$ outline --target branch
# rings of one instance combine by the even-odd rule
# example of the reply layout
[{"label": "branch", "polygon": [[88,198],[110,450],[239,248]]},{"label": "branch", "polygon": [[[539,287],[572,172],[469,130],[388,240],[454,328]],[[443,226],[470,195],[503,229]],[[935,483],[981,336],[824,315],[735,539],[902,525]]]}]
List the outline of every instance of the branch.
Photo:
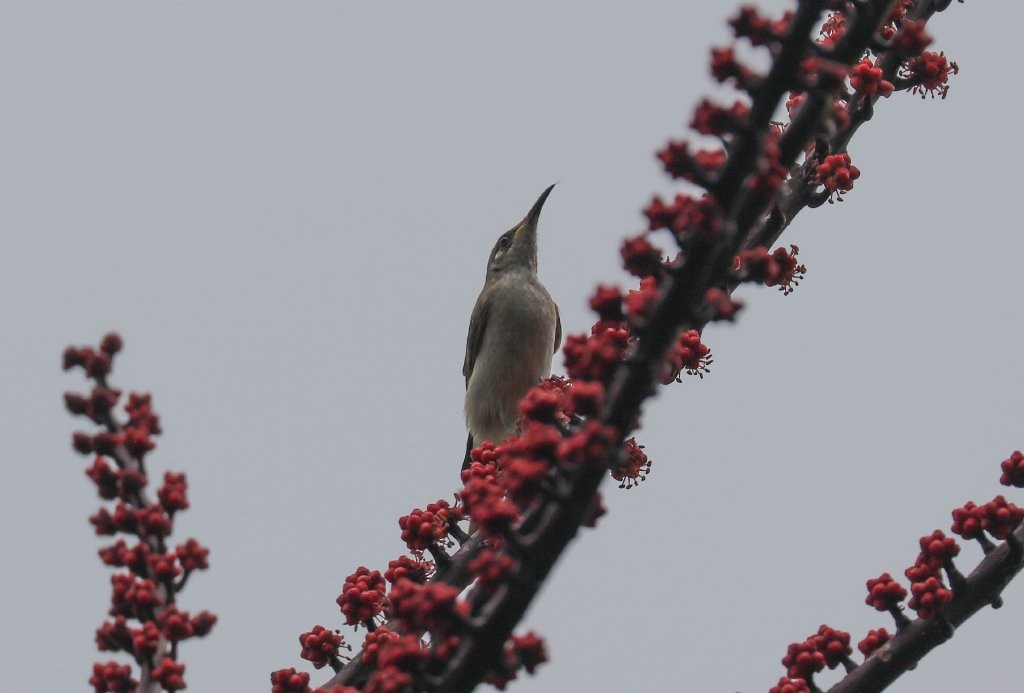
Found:
[{"label": "branch", "polygon": [[[761,77],[737,61],[731,48],[712,51],[712,73],[721,81],[731,81],[751,96],[751,104],[723,108],[704,101],[693,118],[695,130],[722,138],[724,149],[691,153],[686,142],[672,142],[658,154],[669,174],[706,188],[703,198],[680,195],[669,205],[656,198],[646,210],[651,232],[669,229],[681,252],[671,262],[643,236],[627,240],[622,251],[626,268],[641,279],[640,289],[623,296],[617,289],[599,288],[590,303],[601,317],[589,336],[569,335],[564,348],[569,379],[551,378],[523,398],[521,434],[498,447],[488,443],[472,451],[472,464],[463,474],[462,507],[449,508],[442,500],[401,519],[404,539],[417,556],[427,549],[436,556],[449,524],[467,514],[481,530],[431,576],[387,577],[393,586],[385,598],[384,578],[363,568],[348,579],[339,603],[350,622],[354,613],[370,613],[356,621],[375,629],[377,617],[388,619],[386,628],[374,630],[362,652],[322,687],[405,685],[429,691],[470,691],[484,679],[500,686],[512,678],[519,665],[531,670],[544,656],[531,639],[510,637],[547,575],[581,525],[591,524],[602,511],[598,489],[606,473],[636,477],[648,462],[629,434],[636,427],[644,401],[684,370],[699,375],[711,360],[698,335],[710,320],[732,319],[740,306],[728,296],[740,282],[760,282],[790,292],[804,271],[791,251],[766,251],[804,206],[814,206],[850,190],[859,173],[843,150],[855,131],[872,115],[875,100],[894,88],[886,76],[906,73],[924,53],[923,21],[941,7],[923,2],[909,19],[905,4],[887,0],[833,3],[804,1],[793,14],[772,22],[746,7],[731,23],[737,35],[772,51],[771,70]],[[785,96],[793,91],[793,120],[785,130],[771,121]],[[830,16],[827,35],[818,44],[808,38],[826,5],[841,8]],[[879,66],[862,57],[871,49],[881,56]],[[277,686],[274,691],[305,690],[300,678],[292,688]],[[274,673],[276,683],[294,669]],[[457,594],[472,584],[462,601]]]},{"label": "branch", "polygon": [[73,449],[84,455],[96,454],[92,464],[86,471],[102,500],[119,500],[111,513],[105,506],[90,519],[98,536],[135,535],[139,542],[130,548],[122,539],[98,552],[104,564],[128,570],[112,576],[113,595],[109,614],[115,618],[99,627],[95,637],[100,650],[130,652],[140,669],[140,681],[132,679],[131,667],[112,661],[94,664],[90,682],[97,691],[134,690],[144,693],[184,689],[184,665],[178,661],[178,642],[208,634],[217,620],[214,614],[204,611],[194,616],[177,608],[176,601],[193,571],[207,569],[208,550],[191,538],[170,552],[165,539],[172,533],[174,514],[188,507],[185,474],[166,473],[155,503],[146,491],[148,480],[144,456],[156,446],[151,437],[162,432],[148,394],[131,393],[124,407],[129,419],[121,423],[114,412],[122,392],[107,384],[115,356],[124,346],[118,334],[107,334],[98,347],[67,348],[64,353],[64,368],[82,367],[95,384],[89,397],[69,392],[64,395],[66,408],[73,414],[85,416],[103,428],[93,436],[80,431],[73,435]]}]

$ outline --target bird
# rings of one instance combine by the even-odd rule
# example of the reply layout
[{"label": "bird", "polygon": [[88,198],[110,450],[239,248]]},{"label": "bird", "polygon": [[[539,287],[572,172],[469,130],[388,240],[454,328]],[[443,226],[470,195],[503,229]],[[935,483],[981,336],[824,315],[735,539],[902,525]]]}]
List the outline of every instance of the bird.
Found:
[{"label": "bird", "polygon": [[519,416],[518,403],[531,387],[550,375],[552,357],[561,343],[561,326],[559,308],[537,275],[537,228],[541,210],[554,185],[550,185],[542,193],[521,222],[499,236],[488,258],[485,281],[471,314],[463,370],[466,385],[465,417],[469,434],[462,470],[471,466],[470,451],[487,440],[498,444],[515,432]]}]

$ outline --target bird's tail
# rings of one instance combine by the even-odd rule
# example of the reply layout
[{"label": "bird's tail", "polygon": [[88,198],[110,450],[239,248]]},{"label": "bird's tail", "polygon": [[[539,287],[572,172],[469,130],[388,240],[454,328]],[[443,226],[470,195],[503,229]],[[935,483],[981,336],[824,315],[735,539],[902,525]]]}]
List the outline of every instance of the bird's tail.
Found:
[{"label": "bird's tail", "polygon": [[467,439],[466,449],[462,470],[468,469],[471,464],[471,451],[473,447],[473,438],[472,433],[469,433]]},{"label": "bird's tail", "polygon": [[[467,439],[466,450],[462,470],[468,469],[471,464],[471,451],[473,448],[473,438],[472,433],[469,433]],[[478,528],[474,522],[470,521],[468,532],[471,535],[475,534]]]}]

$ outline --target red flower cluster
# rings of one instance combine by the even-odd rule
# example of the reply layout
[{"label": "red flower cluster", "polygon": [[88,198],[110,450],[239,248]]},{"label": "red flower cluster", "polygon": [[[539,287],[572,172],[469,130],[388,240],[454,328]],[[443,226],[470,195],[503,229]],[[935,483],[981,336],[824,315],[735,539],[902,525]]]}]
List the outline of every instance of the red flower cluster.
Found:
[{"label": "red flower cluster", "polygon": [[459,634],[462,629],[462,615],[463,603],[457,602],[460,590],[453,586],[438,582],[422,584],[407,580],[399,580],[392,588],[389,597],[393,616],[399,619],[409,632],[418,632],[429,631],[435,636],[441,637]]},{"label": "red flower cluster", "polygon": [[473,462],[470,467],[462,472],[464,486],[459,495],[464,511],[486,537],[500,537],[520,518],[519,507],[507,497],[505,489],[498,479],[498,468],[493,464],[483,464],[479,462]]},{"label": "red flower cluster", "polygon": [[756,8],[749,6],[740,7],[738,15],[728,21],[734,32],[735,38],[747,38],[753,46],[767,45],[780,40],[785,36],[794,15],[793,11],[786,11],[780,19],[772,20],[761,15]]},{"label": "red flower cluster", "polygon": [[718,320],[733,321],[739,311],[744,305],[742,301],[735,300],[727,290],[716,287],[707,290],[705,297],[705,302],[709,311],[709,320]]},{"label": "red flower cluster", "polygon": [[314,667],[319,669],[332,662],[338,662],[341,647],[350,647],[346,645],[339,631],[334,631],[327,629],[320,625],[315,625],[311,631],[299,635],[299,641],[302,648],[300,657],[313,663]]},{"label": "red flower cluster", "polygon": [[416,559],[412,559],[406,556],[401,556],[398,558],[389,562],[389,566],[384,576],[388,583],[394,585],[399,579],[407,579],[419,583],[426,583],[428,576],[433,572],[433,564],[420,558]]},{"label": "red flower cluster", "polygon": [[308,673],[302,672],[298,672],[293,668],[277,670],[271,674],[272,693],[312,693],[308,685],[310,677]]},{"label": "red flower cluster", "polygon": [[648,220],[648,229],[653,232],[663,228],[670,230],[680,237],[688,233],[697,233],[706,241],[720,231],[722,224],[721,212],[714,200],[708,193],[698,198],[689,195],[677,194],[671,203],[666,204],[659,196],[654,196],[649,204],[643,211]]},{"label": "red flower cluster", "polygon": [[414,509],[410,514],[399,519],[399,525],[402,530],[402,539],[410,550],[414,552],[422,551],[434,544],[444,544],[447,540],[450,526],[463,519],[462,508],[453,507],[444,499],[428,505],[426,510]]},{"label": "red flower cluster", "polygon": [[906,598],[907,592],[899,583],[895,581],[889,573],[883,573],[877,578],[869,579],[866,584],[868,592],[865,602],[879,611],[889,611],[899,608],[899,604]]},{"label": "red flower cluster", "polygon": [[152,670],[151,677],[156,681],[167,691],[171,692],[183,689],[187,687],[183,679],[185,665],[177,662],[169,657],[164,657],[158,666]]},{"label": "red flower cluster", "polygon": [[933,98],[937,95],[945,99],[949,90],[948,81],[950,74],[957,74],[959,70],[957,63],[948,61],[943,52],[937,53],[926,51],[909,61],[901,70],[900,76],[912,85],[911,92],[920,94],[923,99],[930,94]]},{"label": "red flower cluster", "polygon": [[982,531],[987,532],[996,539],[1005,540],[1021,523],[1024,518],[1024,510],[999,495],[991,501],[980,506],[970,502],[952,511],[953,521],[951,531],[966,539],[975,539],[980,537]]},{"label": "red flower cluster", "polygon": [[478,583],[482,589],[492,591],[505,581],[518,564],[512,556],[487,549],[483,551],[471,561],[469,567],[470,571],[477,579]]},{"label": "red flower cluster", "polygon": [[789,250],[781,247],[769,253],[763,246],[743,251],[736,257],[734,275],[737,281],[762,283],[768,286],[777,286],[786,296],[794,291],[806,274],[806,266],[797,262],[799,247],[791,244]]},{"label": "red flower cluster", "polygon": [[1016,450],[1006,459],[1002,461],[1001,466],[1002,474],[1000,478],[1000,484],[1007,486],[1013,486],[1019,488],[1024,488],[1024,454],[1020,450]]},{"label": "red flower cluster", "polygon": [[581,429],[559,443],[558,448],[558,458],[563,461],[574,464],[600,464],[604,461],[606,453],[615,443],[617,439],[617,431],[612,427],[603,425],[596,421],[588,421]]},{"label": "red flower cluster", "polygon": [[645,480],[650,471],[652,463],[643,451],[644,446],[638,444],[634,436],[624,442],[624,454],[627,462],[622,466],[612,470],[611,476],[620,483],[620,488],[630,489]]},{"label": "red flower cluster", "polygon": [[885,79],[883,69],[869,58],[864,58],[852,68],[850,75],[850,82],[853,89],[857,92],[872,96],[889,97],[894,89],[893,83]]},{"label": "red flower cluster", "polygon": [[431,655],[418,636],[411,634],[398,635],[393,633],[388,636],[375,641],[374,661],[377,669],[373,672],[364,688],[364,693],[398,693],[414,689],[414,674],[418,674],[431,659]]},{"label": "red flower cluster", "polygon": [[844,14],[840,12],[833,12],[827,17],[820,30],[819,34],[820,36],[819,43],[824,46],[829,47],[833,46],[844,33],[846,26],[846,18]]},{"label": "red flower cluster", "polygon": [[346,625],[369,624],[374,618],[385,612],[387,606],[385,581],[379,571],[372,571],[361,565],[355,573],[347,577],[343,585],[341,594],[337,597],[336,601],[346,619]]},{"label": "red flower cluster", "polygon": [[714,79],[721,83],[732,80],[736,87],[748,91],[760,82],[760,76],[745,66],[738,60],[732,47],[716,48],[711,49],[710,72]]},{"label": "red flower cluster", "polygon": [[597,323],[591,336],[577,335],[568,335],[563,350],[567,374],[575,381],[594,381],[605,383],[609,381],[615,368],[622,360],[630,343],[630,331],[620,324],[615,326],[604,323]]},{"label": "red flower cluster", "polygon": [[723,107],[705,99],[696,108],[689,127],[701,134],[721,137],[734,131],[744,123],[749,116],[750,109],[748,103],[738,100],[728,107]]},{"label": "red flower cluster", "polygon": [[776,685],[769,689],[769,693],[811,693],[811,690],[806,680],[802,678],[798,678],[782,677]]},{"label": "red flower cluster", "polygon": [[631,323],[635,325],[643,325],[644,321],[649,318],[660,297],[657,279],[652,276],[641,279],[639,289],[629,291],[624,299],[627,314]]},{"label": "red flower cluster", "polygon": [[936,573],[952,563],[952,559],[960,553],[960,547],[953,538],[946,536],[941,530],[936,530],[930,535],[921,537],[919,541],[921,552],[917,559],[917,565],[926,565],[931,572]]},{"label": "red flower cluster", "polygon": [[701,342],[700,335],[696,330],[687,330],[681,334],[665,356],[661,377],[661,383],[681,382],[680,373],[685,370],[688,375],[697,375],[702,378],[704,373],[710,372],[710,366],[713,362],[711,356],[710,348]]},{"label": "red flower cluster", "polygon": [[508,683],[516,679],[519,670],[524,669],[532,675],[540,664],[547,661],[547,654],[543,639],[531,632],[521,636],[512,636],[506,644],[503,653],[502,664],[500,668],[491,670],[486,677],[486,682],[500,690],[504,690]]},{"label": "red flower cluster", "polygon": [[912,597],[908,603],[909,608],[915,610],[920,618],[927,619],[932,619],[952,600],[953,594],[942,582],[938,576],[908,569],[907,576],[912,579],[911,590]]},{"label": "red flower cluster", "polygon": [[781,662],[787,670],[787,676],[792,679],[797,678],[808,679],[815,673],[822,671],[825,667],[825,654],[819,651],[813,637],[801,643],[792,643],[788,646],[787,651]]},{"label": "red flower cluster", "polygon": [[620,251],[625,269],[636,277],[641,278],[660,275],[663,270],[663,252],[652,244],[651,244],[646,235],[641,235],[624,240]]},{"label": "red flower cluster", "polygon": [[791,643],[781,663],[787,668],[787,676],[791,679],[802,679],[810,681],[813,674],[822,671],[825,667],[834,668],[848,659],[852,651],[850,647],[850,634],[834,629],[826,625],[821,625],[817,632],[802,643]]},{"label": "red flower cluster", "polygon": [[867,636],[858,643],[858,650],[866,657],[870,656],[893,637],[884,627],[879,629],[873,629],[868,632]]},{"label": "red flower cluster", "polygon": [[856,166],[852,165],[850,156],[846,152],[827,156],[816,168],[816,181],[829,191],[835,194],[836,199],[842,201],[842,193],[847,192],[853,188],[853,183],[860,175],[860,171]]},{"label": "red flower cluster", "polygon": [[727,156],[724,148],[704,149],[690,152],[688,143],[684,141],[669,141],[664,148],[656,153],[665,170],[671,177],[701,184],[705,184],[714,178],[726,164]]},{"label": "red flower cluster", "polygon": [[94,693],[134,693],[138,686],[139,682],[131,677],[131,667],[127,665],[121,665],[113,661],[109,661],[105,663],[93,663],[93,672],[88,683],[94,687]]},{"label": "red flower cluster", "polygon": [[905,20],[900,30],[893,40],[893,48],[906,57],[919,56],[932,41],[932,37],[925,32],[925,22],[918,20]]}]

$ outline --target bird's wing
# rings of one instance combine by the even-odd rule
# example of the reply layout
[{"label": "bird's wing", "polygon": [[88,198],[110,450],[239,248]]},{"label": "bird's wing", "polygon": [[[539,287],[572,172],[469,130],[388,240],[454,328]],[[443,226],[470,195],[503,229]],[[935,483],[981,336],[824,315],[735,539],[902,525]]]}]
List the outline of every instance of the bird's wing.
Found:
[{"label": "bird's wing", "polygon": [[557,353],[561,340],[561,336],[562,330],[560,320],[560,314],[556,303],[555,307],[556,317],[556,326],[553,349],[553,353]]},{"label": "bird's wing", "polygon": [[467,388],[474,368],[476,357],[479,352],[486,327],[489,311],[489,303],[482,294],[478,299],[472,313],[469,328],[463,370]]}]

